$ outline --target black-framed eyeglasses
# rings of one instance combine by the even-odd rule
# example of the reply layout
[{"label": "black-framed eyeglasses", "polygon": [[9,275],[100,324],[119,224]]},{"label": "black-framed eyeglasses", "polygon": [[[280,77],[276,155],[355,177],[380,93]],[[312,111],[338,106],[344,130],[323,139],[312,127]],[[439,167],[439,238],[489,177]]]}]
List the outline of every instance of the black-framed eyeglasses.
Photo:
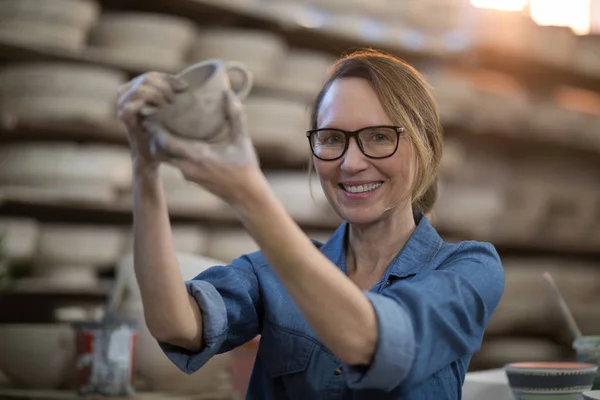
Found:
[{"label": "black-framed eyeglasses", "polygon": [[381,159],[390,157],[395,154],[398,148],[400,134],[406,130],[402,127],[394,126],[383,125],[375,126],[365,127],[355,131],[346,131],[341,129],[331,128],[326,128],[310,130],[306,132],[313,155],[317,158],[324,161],[333,161],[343,157],[349,146],[350,138],[354,137],[359,148],[366,157],[374,159]]}]

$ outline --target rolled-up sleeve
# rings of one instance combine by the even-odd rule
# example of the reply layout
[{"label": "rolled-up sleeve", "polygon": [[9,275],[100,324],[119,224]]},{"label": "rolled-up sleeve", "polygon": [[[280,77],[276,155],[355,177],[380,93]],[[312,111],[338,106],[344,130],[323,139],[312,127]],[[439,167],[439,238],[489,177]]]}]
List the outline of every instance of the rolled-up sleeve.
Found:
[{"label": "rolled-up sleeve", "polygon": [[193,279],[185,283],[188,293],[194,297],[202,313],[204,346],[199,352],[195,352],[165,343],[158,342],[161,348],[172,362],[185,373],[191,374],[203,366],[211,357],[231,350],[251,340],[258,335],[260,328],[259,312],[260,294],[258,281],[251,260],[247,255],[235,260],[228,266],[216,266],[209,268]]},{"label": "rolled-up sleeve", "polygon": [[492,245],[478,242],[466,242],[436,269],[429,273],[418,274],[411,278],[397,280],[380,293],[367,293],[378,318],[378,341],[375,353],[370,366],[350,366],[348,370],[348,385],[355,389],[373,389],[390,391],[400,386],[411,387],[420,383],[451,363],[472,354],[480,348],[485,328],[500,301],[504,288],[504,274],[500,259]]},{"label": "rolled-up sleeve", "polygon": [[[393,390],[398,384],[404,380],[410,370],[415,353],[415,341],[412,324],[407,312],[393,299],[366,291],[366,295],[370,301],[375,311],[378,324],[378,343],[373,361],[369,367],[351,366],[348,370],[347,384],[352,389],[375,388],[386,391]],[[394,376],[390,376],[390,371],[394,371]]]}]

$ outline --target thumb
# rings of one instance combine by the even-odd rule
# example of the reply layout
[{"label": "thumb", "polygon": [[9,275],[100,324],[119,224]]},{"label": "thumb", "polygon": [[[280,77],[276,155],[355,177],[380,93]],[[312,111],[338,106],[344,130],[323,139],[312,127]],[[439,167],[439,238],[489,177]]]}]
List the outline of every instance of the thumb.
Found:
[{"label": "thumb", "polygon": [[236,138],[246,135],[246,117],[241,102],[233,92],[227,89],[226,94],[226,112],[227,118],[230,126],[231,132],[231,137]]},{"label": "thumb", "polygon": [[169,74],[165,74],[165,78],[175,93],[176,92],[180,92],[184,91],[189,87],[189,83],[185,80],[175,75]]}]

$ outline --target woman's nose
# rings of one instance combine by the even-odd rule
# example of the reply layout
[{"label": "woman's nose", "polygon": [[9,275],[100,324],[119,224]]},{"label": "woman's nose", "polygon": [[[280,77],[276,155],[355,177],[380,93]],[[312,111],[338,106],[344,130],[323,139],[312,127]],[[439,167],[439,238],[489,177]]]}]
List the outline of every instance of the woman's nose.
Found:
[{"label": "woman's nose", "polygon": [[360,149],[355,139],[351,138],[348,148],[346,152],[343,157],[343,161],[341,165],[342,170],[349,173],[354,174],[363,170],[367,168],[369,164],[367,159]]}]

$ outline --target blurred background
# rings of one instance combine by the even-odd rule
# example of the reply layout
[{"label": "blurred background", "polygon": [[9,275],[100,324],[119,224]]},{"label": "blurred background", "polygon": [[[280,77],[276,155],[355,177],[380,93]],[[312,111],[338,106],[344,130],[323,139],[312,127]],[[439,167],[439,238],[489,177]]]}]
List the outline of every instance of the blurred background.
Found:
[{"label": "blurred background", "polygon": [[[600,335],[600,0],[137,0],[2,0],[0,6],[0,366],[2,387],[53,389],[66,388],[74,350],[69,322],[100,318],[119,271],[131,271],[131,166],[124,129],[115,114],[117,86],[148,70],[175,72],[192,63],[209,58],[243,61],[254,73],[255,87],[245,103],[250,131],[270,182],[287,209],[312,238],[325,241],[340,222],[330,209],[315,178],[311,197],[307,168],[309,149],[304,132],[308,127],[308,109],[335,58],[359,47],[373,47],[397,54],[426,74],[440,105],[446,135],[438,204],[430,218],[447,241],[473,239],[493,242],[503,258],[506,274],[506,294],[488,327],[481,350],[472,358],[471,371],[500,367],[511,360],[574,360],[571,334],[548,292],[542,273],[551,272],[585,335]],[[240,254],[258,249],[226,204],[200,188],[188,186],[173,168],[162,168],[177,250],[228,263]],[[245,387],[257,341],[216,359],[191,379],[172,367],[142,327],[137,345],[136,386],[142,390],[193,392],[196,398],[232,398]],[[140,300],[133,295],[125,298],[130,315],[141,321]]]}]

